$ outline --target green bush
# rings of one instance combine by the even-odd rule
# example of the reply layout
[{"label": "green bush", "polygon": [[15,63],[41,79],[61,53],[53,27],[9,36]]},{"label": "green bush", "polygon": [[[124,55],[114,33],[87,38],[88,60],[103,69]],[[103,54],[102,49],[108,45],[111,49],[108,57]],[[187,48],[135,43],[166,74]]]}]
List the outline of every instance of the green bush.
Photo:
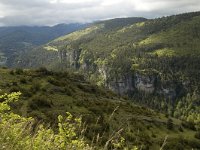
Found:
[{"label": "green bush", "polygon": [[15,73],[12,69],[10,72],[11,75],[14,75]]},{"label": "green bush", "polygon": [[15,71],[15,73],[19,75],[23,74],[23,69],[17,68]]},{"label": "green bush", "polygon": [[200,131],[197,131],[195,134],[195,138],[200,139]]},{"label": "green bush", "polygon": [[51,77],[50,77],[46,80],[51,84],[57,86],[63,86],[64,84],[64,83],[57,80]]},{"label": "green bush", "polygon": [[32,97],[33,93],[29,91],[29,90],[25,88],[21,88],[20,92],[21,91],[22,92],[22,96],[30,98],[28,97]]},{"label": "green bush", "polygon": [[184,132],[183,128],[181,127],[183,126],[179,126],[178,130],[181,132]]},{"label": "green bush", "polygon": [[184,121],[182,123],[183,128],[184,127],[195,131],[196,130],[194,122],[190,122]]},{"label": "green bush", "polygon": [[41,84],[37,82],[33,82],[32,86],[31,86],[30,90],[34,93],[38,92],[41,88]]},{"label": "green bush", "polygon": [[26,78],[21,78],[20,81],[20,83],[24,84],[28,83],[27,82]]},{"label": "green bush", "polygon": [[167,125],[167,129],[172,130],[173,128],[173,120],[172,119],[168,119],[166,125]]},{"label": "green bush", "polygon": [[65,86],[64,89],[65,94],[69,95],[67,96],[72,96],[73,94],[72,89],[69,88],[71,87]]},{"label": "green bush", "polygon": [[36,72],[42,74],[40,75],[45,75],[43,76],[47,75],[51,75],[54,74],[50,71],[46,69],[48,68],[42,67],[41,67],[37,69]]},{"label": "green bush", "polygon": [[94,95],[97,91],[97,88],[94,86],[89,86],[80,84],[76,85],[78,86],[78,88],[85,92],[90,93],[94,93]]},{"label": "green bush", "polygon": [[12,93],[13,92],[19,92],[20,90],[21,89],[17,86],[12,86],[14,87],[11,87],[9,91]]},{"label": "green bush", "polygon": [[51,108],[52,106],[51,100],[50,102],[47,97],[43,96],[39,96],[41,95],[37,96],[34,96],[30,102],[29,101],[29,106],[32,110],[36,110],[40,108]]},{"label": "green bush", "polygon": [[8,67],[4,66],[3,65],[2,69],[8,69]]},{"label": "green bush", "polygon": [[14,81],[15,82],[12,82],[13,87],[14,86],[18,86],[18,83]]}]

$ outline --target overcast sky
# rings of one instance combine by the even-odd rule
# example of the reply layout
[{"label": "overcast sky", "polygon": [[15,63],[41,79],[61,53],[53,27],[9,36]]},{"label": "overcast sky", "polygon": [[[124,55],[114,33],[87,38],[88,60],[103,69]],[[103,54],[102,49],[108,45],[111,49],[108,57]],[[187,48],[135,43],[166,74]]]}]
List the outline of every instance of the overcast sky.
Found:
[{"label": "overcast sky", "polygon": [[0,26],[27,25],[53,25],[61,23],[77,23],[75,22],[83,23],[88,22],[105,19],[120,17],[139,17],[154,18],[174,14],[186,12],[196,11],[200,10],[200,0],[0,0]]}]

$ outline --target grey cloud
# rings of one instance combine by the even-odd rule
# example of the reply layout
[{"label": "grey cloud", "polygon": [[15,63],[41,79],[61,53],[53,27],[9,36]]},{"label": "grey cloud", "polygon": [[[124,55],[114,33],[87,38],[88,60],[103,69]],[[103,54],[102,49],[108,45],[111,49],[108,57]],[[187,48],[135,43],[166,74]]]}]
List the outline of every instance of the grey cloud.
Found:
[{"label": "grey cloud", "polygon": [[109,18],[122,17],[138,16],[143,17],[152,18],[174,14],[193,11],[198,11],[200,8],[200,0],[175,0],[177,1],[171,0],[83,0],[78,2],[77,4],[76,0],[65,0],[67,3],[49,3],[53,0],[0,0],[0,25],[6,25],[10,26],[17,25],[52,25],[60,23],[85,22],[90,22],[96,20],[100,20]]}]

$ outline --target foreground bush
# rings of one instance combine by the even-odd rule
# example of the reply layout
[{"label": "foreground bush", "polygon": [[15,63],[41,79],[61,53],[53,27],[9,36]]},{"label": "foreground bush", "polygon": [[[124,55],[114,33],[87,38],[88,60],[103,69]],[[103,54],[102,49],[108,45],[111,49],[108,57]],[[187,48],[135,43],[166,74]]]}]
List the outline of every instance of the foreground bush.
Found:
[{"label": "foreground bush", "polygon": [[58,133],[55,133],[52,129],[48,129],[41,125],[38,126],[37,129],[33,129],[32,126],[34,122],[34,118],[25,118],[11,112],[10,109],[9,103],[14,102],[18,100],[21,93],[17,93],[7,94],[0,96],[0,100],[1,99],[5,100],[0,104],[0,149],[11,150],[9,149],[16,150],[44,150],[49,149],[53,150],[80,149],[92,149],[84,141],[83,137],[76,135],[76,130],[81,127],[81,118],[77,118],[73,119],[72,115],[69,113],[66,114],[66,117],[58,116]]}]

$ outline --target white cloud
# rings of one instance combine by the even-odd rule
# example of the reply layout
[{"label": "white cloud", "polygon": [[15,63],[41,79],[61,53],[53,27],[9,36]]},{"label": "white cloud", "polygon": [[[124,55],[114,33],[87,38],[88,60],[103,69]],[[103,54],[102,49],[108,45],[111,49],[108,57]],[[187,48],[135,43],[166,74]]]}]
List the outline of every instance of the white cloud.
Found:
[{"label": "white cloud", "polygon": [[105,1],[102,1],[101,6],[111,6],[116,5],[124,2],[122,1],[124,0],[109,0]]},{"label": "white cloud", "polygon": [[0,25],[51,25],[60,23],[83,22],[88,22],[96,20],[100,20],[108,18],[132,16],[139,16],[151,18],[158,17],[165,15],[170,15],[175,13],[179,13],[200,10],[200,1],[198,0],[162,0],[0,0]]}]

